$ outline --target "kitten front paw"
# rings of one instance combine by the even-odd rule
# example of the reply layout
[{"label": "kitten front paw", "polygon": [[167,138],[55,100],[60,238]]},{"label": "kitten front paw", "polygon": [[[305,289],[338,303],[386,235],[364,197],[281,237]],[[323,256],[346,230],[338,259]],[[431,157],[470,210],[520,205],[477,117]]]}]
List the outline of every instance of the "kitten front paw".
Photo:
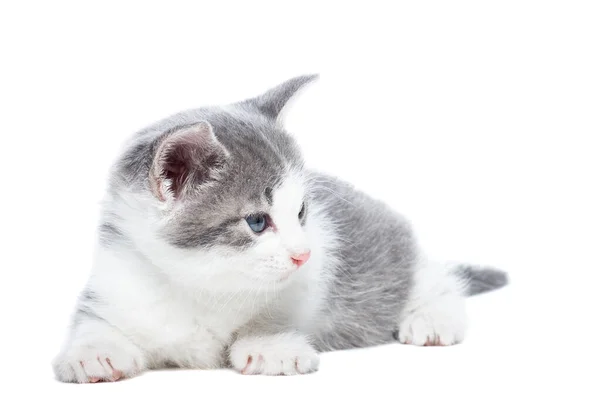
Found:
[{"label": "kitten front paw", "polygon": [[69,346],[52,362],[56,378],[61,381],[80,383],[113,382],[123,378],[129,378],[139,373],[144,367],[144,360],[141,352],[132,346],[121,347],[114,344],[102,343]]},{"label": "kitten front paw", "polygon": [[303,374],[317,371],[319,364],[319,358],[316,351],[303,336],[292,334],[281,334],[277,335],[249,337],[241,338],[233,344],[230,350],[230,361],[233,367],[242,374],[287,375]]}]

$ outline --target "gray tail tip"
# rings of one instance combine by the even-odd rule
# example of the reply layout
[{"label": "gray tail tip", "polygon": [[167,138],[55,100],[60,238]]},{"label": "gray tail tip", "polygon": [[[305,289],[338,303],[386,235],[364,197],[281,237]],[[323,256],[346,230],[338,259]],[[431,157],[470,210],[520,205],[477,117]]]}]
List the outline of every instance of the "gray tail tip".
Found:
[{"label": "gray tail tip", "polygon": [[495,268],[469,265],[459,265],[456,269],[456,273],[467,282],[467,295],[472,296],[488,292],[502,288],[509,284],[509,278],[506,272]]}]

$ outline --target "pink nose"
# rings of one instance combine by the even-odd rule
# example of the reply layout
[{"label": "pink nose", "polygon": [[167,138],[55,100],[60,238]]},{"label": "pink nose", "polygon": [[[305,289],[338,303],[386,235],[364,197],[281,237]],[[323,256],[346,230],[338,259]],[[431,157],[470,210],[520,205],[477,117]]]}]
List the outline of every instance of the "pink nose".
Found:
[{"label": "pink nose", "polygon": [[299,254],[295,254],[291,255],[292,262],[298,267],[299,267],[306,263],[306,262],[310,257],[310,251],[307,251],[307,252]]}]

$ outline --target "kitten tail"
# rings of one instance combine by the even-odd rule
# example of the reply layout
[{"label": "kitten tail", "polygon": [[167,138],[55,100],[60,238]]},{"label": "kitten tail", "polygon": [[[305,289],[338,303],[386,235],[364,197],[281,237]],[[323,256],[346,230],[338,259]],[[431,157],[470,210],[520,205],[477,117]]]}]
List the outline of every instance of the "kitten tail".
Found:
[{"label": "kitten tail", "polygon": [[455,267],[453,272],[466,281],[466,295],[472,296],[499,289],[505,286],[509,283],[508,274],[505,272],[494,268],[471,265],[466,265],[462,264]]}]

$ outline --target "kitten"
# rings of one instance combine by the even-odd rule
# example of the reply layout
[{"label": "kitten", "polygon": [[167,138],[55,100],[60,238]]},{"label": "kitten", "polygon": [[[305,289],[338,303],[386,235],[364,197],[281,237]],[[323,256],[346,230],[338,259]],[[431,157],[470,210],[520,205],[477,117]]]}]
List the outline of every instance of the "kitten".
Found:
[{"label": "kitten", "polygon": [[53,364],[57,379],[68,382],[112,381],[133,376],[147,369],[166,367],[205,368],[231,367],[244,374],[290,375],[312,372],[318,368],[318,352],[378,345],[396,341],[416,345],[451,345],[462,341],[465,333],[465,297],[505,286],[507,275],[494,269],[459,266],[448,268],[425,258],[407,221],[388,207],[338,179],[305,169],[299,148],[277,120],[288,99],[316,76],[302,76],[287,81],[260,96],[231,105],[186,111],[161,121],[134,135],[112,168],[99,228],[99,237],[92,274],[79,299],[66,342]]}]

